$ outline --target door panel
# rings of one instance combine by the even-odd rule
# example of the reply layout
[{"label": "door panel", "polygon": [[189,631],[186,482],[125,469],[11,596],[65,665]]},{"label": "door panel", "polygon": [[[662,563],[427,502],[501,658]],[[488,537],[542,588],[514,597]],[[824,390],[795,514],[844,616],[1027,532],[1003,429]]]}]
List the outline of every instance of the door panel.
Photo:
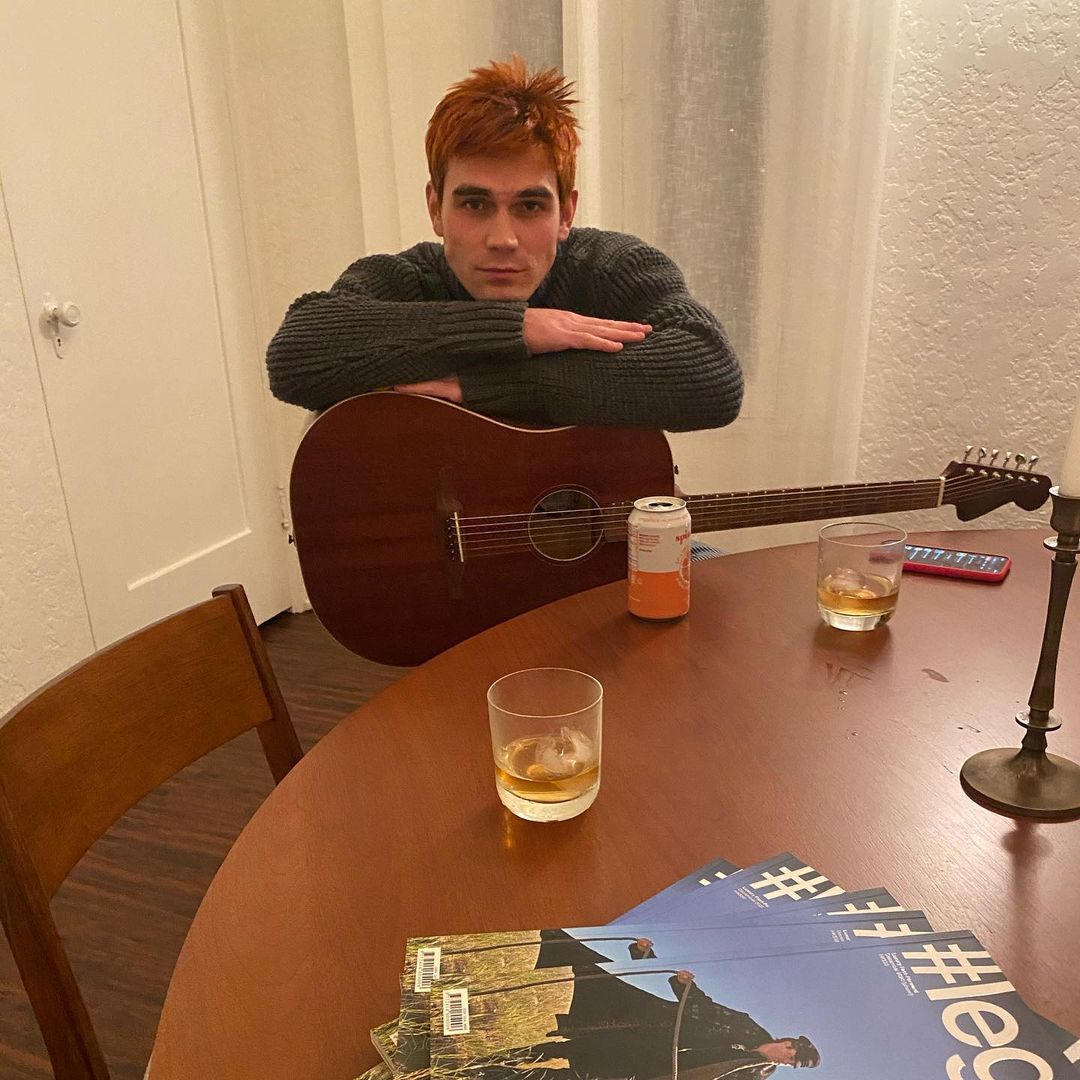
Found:
[{"label": "door panel", "polygon": [[[249,299],[234,287],[220,289],[221,268],[243,263],[243,252],[231,249],[239,230],[225,221],[240,210],[225,184],[220,131],[200,130],[195,122],[218,123],[226,110],[208,110],[207,57],[192,64],[184,49],[207,48],[205,26],[184,28],[178,6],[158,0],[104,5],[51,2],[7,4],[0,19],[0,170],[56,449],[95,640],[98,646],[207,594],[213,584],[242,581],[261,620],[288,605],[285,554]],[[80,307],[80,324],[62,330],[63,358],[56,357],[40,315],[45,294]],[[188,75],[193,69],[204,81],[193,87]]]}]

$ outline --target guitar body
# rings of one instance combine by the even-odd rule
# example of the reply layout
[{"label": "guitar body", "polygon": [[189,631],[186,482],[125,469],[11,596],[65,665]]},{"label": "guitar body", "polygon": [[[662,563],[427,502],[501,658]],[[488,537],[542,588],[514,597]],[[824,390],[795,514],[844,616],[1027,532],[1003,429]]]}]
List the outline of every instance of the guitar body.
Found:
[{"label": "guitar body", "polygon": [[[601,507],[674,490],[671,451],[661,431],[609,428],[531,429],[489,419],[442,400],[382,392],[348,399],[321,414],[306,433],[295,456],[291,479],[291,513],[303,578],[316,615],[331,634],[348,649],[374,661],[398,665],[414,665],[491,626],[550,601],[626,577],[626,545],[596,527]],[[545,511],[563,514],[578,507],[583,533],[577,540],[543,524]],[[461,559],[458,530],[467,534]],[[470,523],[455,526],[454,511]]]},{"label": "guitar body", "polygon": [[[537,429],[491,420],[439,399],[381,392],[347,399],[320,415],[306,432],[294,460],[291,481],[293,527],[305,584],[316,615],[337,640],[356,654],[387,664],[414,665],[485,629],[550,601],[625,577],[627,570],[626,523],[634,499],[673,492],[671,451],[662,432],[640,429],[570,427]],[[920,480],[696,495],[687,498],[695,530],[708,531],[954,505],[964,521],[1011,501],[1031,511],[1048,499],[1050,483],[1019,453],[1013,468],[982,451],[969,462],[970,446],[963,461],[951,461],[940,475]]]}]

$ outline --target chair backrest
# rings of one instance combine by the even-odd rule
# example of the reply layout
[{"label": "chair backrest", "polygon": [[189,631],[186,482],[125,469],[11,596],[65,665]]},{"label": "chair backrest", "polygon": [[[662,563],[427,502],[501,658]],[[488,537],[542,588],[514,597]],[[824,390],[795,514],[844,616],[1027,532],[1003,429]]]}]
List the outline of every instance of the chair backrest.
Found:
[{"label": "chair backrest", "polygon": [[107,1068],[50,912],[49,900],[89,847],[135,803],[182,768],[249,729],[256,727],[275,781],[280,781],[303,754],[242,588],[234,585],[214,590],[213,598],[146,628],[101,651],[59,676],[0,720],[0,916],[59,1080],[108,1080]]}]

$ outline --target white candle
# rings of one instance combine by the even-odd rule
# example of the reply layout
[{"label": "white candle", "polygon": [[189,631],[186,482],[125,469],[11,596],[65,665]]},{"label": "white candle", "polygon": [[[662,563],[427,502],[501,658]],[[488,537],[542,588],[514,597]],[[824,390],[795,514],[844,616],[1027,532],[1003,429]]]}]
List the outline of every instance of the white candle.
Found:
[{"label": "white candle", "polygon": [[1060,495],[1075,497],[1080,497],[1080,400],[1077,407],[1074,413],[1072,427],[1066,445],[1063,467],[1059,484]]}]

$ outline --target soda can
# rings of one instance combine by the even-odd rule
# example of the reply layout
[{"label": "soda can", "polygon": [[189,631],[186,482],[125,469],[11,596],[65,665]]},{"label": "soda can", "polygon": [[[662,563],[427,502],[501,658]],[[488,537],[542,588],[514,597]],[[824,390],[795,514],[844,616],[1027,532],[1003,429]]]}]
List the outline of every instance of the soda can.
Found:
[{"label": "soda can", "polygon": [[628,520],[628,609],[631,614],[646,619],[661,620],[681,617],[689,611],[690,543],[691,519],[684,500],[670,495],[637,499]]}]

